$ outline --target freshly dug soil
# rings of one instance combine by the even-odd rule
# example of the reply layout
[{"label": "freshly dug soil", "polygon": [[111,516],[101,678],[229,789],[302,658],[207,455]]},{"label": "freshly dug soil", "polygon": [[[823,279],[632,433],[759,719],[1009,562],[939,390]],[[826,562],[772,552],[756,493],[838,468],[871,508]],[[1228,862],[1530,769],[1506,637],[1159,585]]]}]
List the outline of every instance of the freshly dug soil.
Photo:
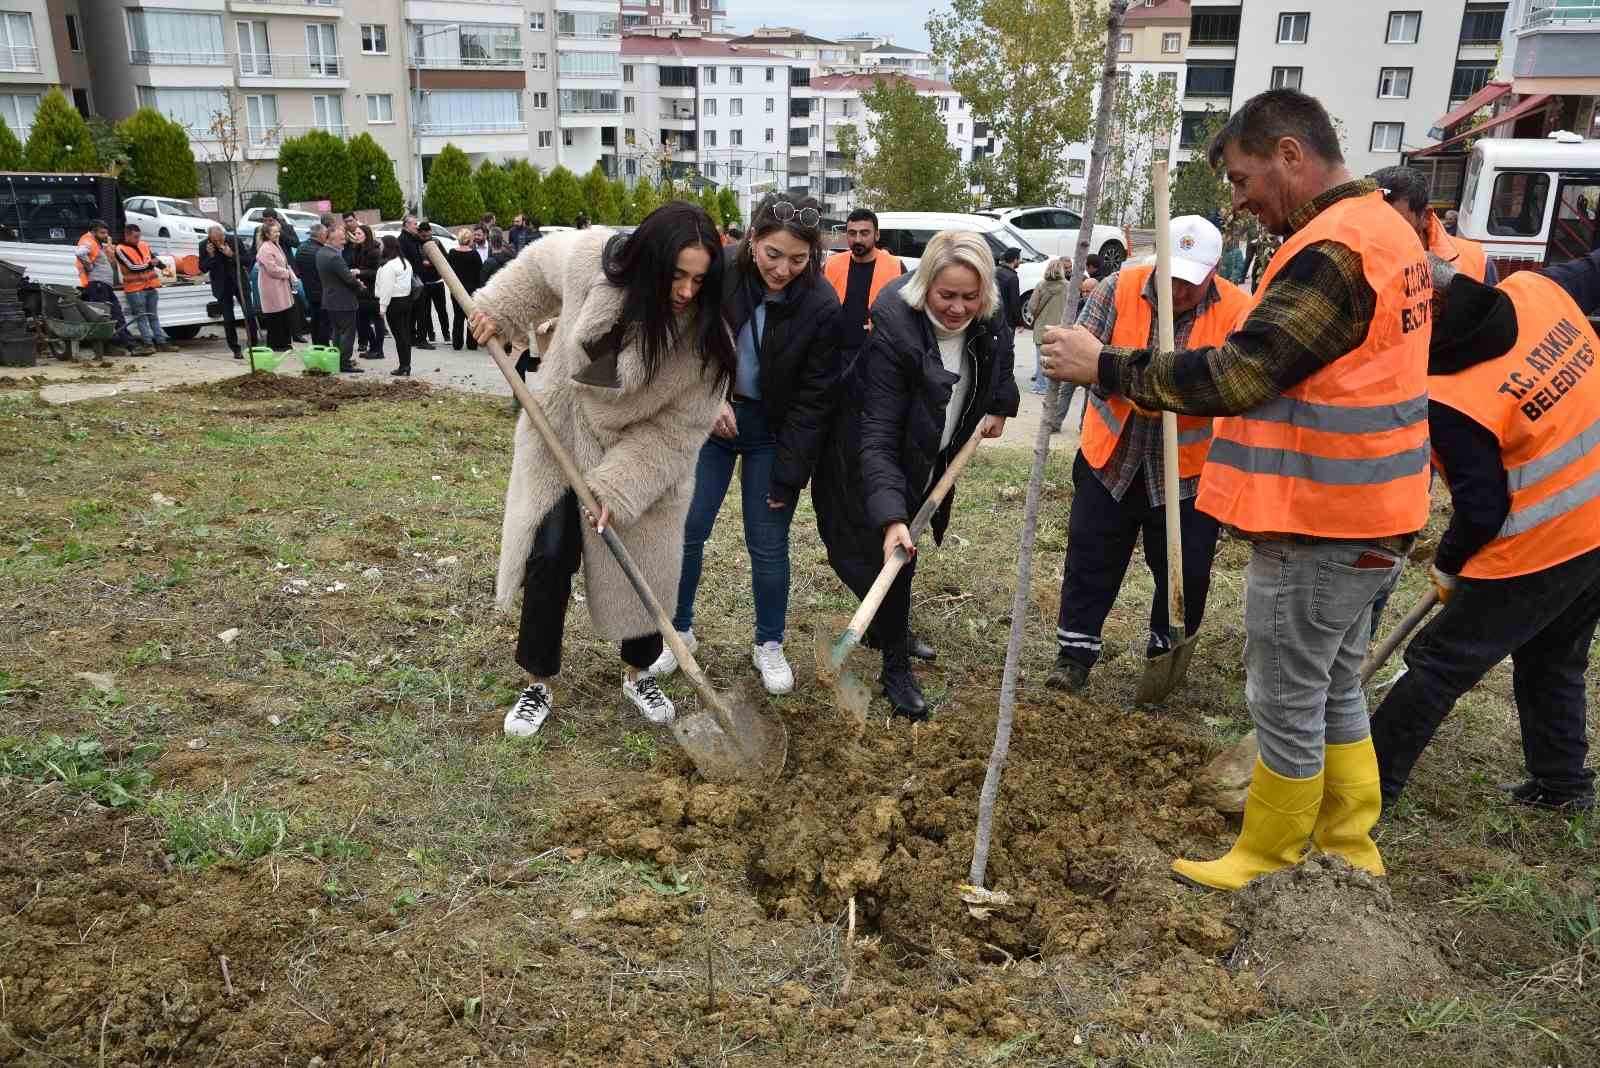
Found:
[{"label": "freshly dug soil", "polygon": [[367,378],[360,379],[334,375],[247,374],[210,383],[179,387],[179,391],[238,400],[254,401],[291,399],[311,402],[330,401],[337,403],[367,400],[414,400],[427,396],[432,390],[427,383],[415,379]]}]

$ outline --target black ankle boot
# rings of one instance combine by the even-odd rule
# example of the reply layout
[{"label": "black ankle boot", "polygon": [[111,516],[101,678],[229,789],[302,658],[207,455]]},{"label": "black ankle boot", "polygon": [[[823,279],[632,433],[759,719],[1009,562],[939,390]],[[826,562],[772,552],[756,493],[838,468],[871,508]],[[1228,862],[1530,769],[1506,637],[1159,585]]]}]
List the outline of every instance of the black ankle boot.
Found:
[{"label": "black ankle boot", "polygon": [[914,721],[926,721],[929,717],[929,706],[911,670],[909,657],[903,649],[897,653],[885,652],[882,674],[880,678],[885,696],[889,699],[893,714]]}]

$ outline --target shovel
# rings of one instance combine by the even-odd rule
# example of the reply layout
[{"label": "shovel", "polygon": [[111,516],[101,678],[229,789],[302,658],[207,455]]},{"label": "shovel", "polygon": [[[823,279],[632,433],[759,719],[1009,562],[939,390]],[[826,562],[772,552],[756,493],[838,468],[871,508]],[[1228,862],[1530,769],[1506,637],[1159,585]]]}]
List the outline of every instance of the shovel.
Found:
[{"label": "shovel", "polygon": [[[788,739],[786,730],[779,718],[759,707],[746,686],[730,698],[714,689],[672,625],[670,618],[651,590],[613,527],[607,527],[600,535],[644,605],[707,710],[677,720],[673,726],[675,736],[704,779],[718,783],[745,780],[767,781],[779,775],[786,761]],[[498,337],[490,339],[487,349],[584,508],[598,516],[601,507],[573,460],[515,369]],[[461,308],[470,315],[477,309],[435,242],[426,242],[423,250]]]},{"label": "shovel", "polygon": [[[1232,747],[1209,763],[1201,774],[1201,790],[1219,812],[1242,812],[1259,750],[1256,732],[1252,730]],[[1431,587],[1382,642],[1368,653],[1360,672],[1361,683],[1364,687],[1438,603],[1436,590]]]},{"label": "shovel", "polygon": [[[854,717],[858,724],[864,724],[871,697],[870,688],[845,667],[850,654],[859,643],[908,557],[903,548],[898,548],[886,562],[841,636],[831,643],[822,630],[816,635],[815,652],[818,678],[833,681],[836,707]],[[951,461],[908,527],[911,540],[915,542],[982,441],[981,433],[975,431]]]},{"label": "shovel", "polygon": [[[1187,634],[1183,584],[1177,416],[1171,412],[1162,412],[1163,474],[1165,505],[1169,650],[1148,660],[1134,698],[1137,704],[1159,704],[1182,683],[1194,652],[1193,637]],[[1171,288],[1171,245],[1168,165],[1163,160],[1154,164],[1153,182],[1156,248],[1156,283],[1158,314],[1158,351],[1168,353],[1175,348]]]}]

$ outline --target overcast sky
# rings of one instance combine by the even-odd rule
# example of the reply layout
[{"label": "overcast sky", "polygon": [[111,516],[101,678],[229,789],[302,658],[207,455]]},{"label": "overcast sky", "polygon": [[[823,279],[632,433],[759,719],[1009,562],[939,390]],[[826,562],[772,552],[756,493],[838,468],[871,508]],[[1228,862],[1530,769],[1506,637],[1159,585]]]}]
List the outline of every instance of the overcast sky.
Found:
[{"label": "overcast sky", "polygon": [[743,34],[763,25],[797,26],[821,37],[832,38],[856,32],[884,33],[906,47],[927,48],[928,41],[925,25],[931,9],[945,10],[945,3],[913,2],[909,0],[878,0],[874,3],[855,0],[726,0],[729,24]]}]

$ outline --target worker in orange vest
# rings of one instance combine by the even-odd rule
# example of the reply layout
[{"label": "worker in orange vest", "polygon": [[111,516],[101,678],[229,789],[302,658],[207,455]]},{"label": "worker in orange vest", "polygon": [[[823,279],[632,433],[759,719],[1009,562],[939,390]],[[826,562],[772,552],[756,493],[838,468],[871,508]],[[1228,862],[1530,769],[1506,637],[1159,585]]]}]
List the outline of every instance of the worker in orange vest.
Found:
[{"label": "worker in orange vest", "polygon": [[1396,802],[1422,752],[1456,701],[1509,655],[1528,780],[1503,787],[1513,803],[1576,812],[1594,808],[1594,772],[1587,767],[1585,675],[1600,613],[1600,452],[1593,439],[1600,424],[1600,337],[1585,316],[1600,313],[1600,250],[1578,260],[1510,276],[1493,288],[1435,260],[1436,317],[1429,368],[1431,442],[1436,465],[1451,489],[1455,510],[1436,552],[1430,575],[1444,604],[1404,652],[1407,668],[1373,716],[1384,808]]},{"label": "worker in orange vest", "polygon": [[115,343],[123,349],[123,355],[140,354],[141,347],[129,332],[121,303],[113,289],[118,278],[108,225],[96,219],[76,243],[75,255],[80,291],[84,300],[104,304],[109,308],[116,324]]},{"label": "worker in orange vest", "polygon": [[[1142,530],[1145,559],[1155,583],[1146,656],[1153,657],[1169,651],[1165,506],[1180,507],[1186,633],[1196,633],[1203,617],[1218,529],[1217,520],[1195,508],[1201,473],[1211,442],[1213,420],[1208,416],[1179,416],[1179,502],[1165,500],[1162,432],[1160,414],[1140,410],[1124,397],[1091,389],[1073,474],[1074,487],[1057,630],[1058,655],[1045,685],[1068,691],[1080,690],[1101,653],[1103,624],[1114,603]],[[1172,219],[1172,311],[1176,348],[1202,348],[1222,344],[1251,303],[1249,295],[1215,274],[1223,247],[1219,229],[1199,215]],[[1157,342],[1156,285],[1154,264],[1124,267],[1097,286],[1077,320],[1103,342],[1126,349],[1154,348]]]},{"label": "worker in orange vest", "polygon": [[1226,164],[1234,210],[1249,210],[1284,241],[1266,270],[1249,315],[1221,345],[1172,353],[1107,345],[1083,327],[1058,328],[1046,334],[1044,370],[1053,379],[1097,386],[1147,409],[1217,417],[1195,505],[1253,544],[1245,590],[1246,694],[1260,746],[1239,837],[1227,854],[1213,862],[1175,861],[1174,873],[1195,885],[1231,890],[1302,860],[1310,842],[1378,875],[1385,870],[1370,831],[1380,812],[1378,776],[1359,671],[1369,644],[1372,604],[1393,585],[1428,513],[1427,347],[1430,334],[1431,274],[1419,239],[1368,180],[1354,180],[1345,166],[1337,134],[1320,102],[1296,90],[1275,88],[1251,99],[1233,114],[1209,148],[1212,165]]},{"label": "worker in orange vest", "polygon": [[1392,166],[1375,171],[1371,177],[1384,192],[1390,204],[1416,231],[1426,250],[1431,254],[1449,263],[1458,271],[1477,281],[1491,285],[1498,283],[1498,273],[1482,244],[1448,232],[1438,217],[1429,207],[1428,179],[1422,172],[1410,167]]},{"label": "worker in orange vest", "polygon": [[848,369],[861,349],[865,346],[870,330],[870,311],[884,285],[905,273],[899,258],[878,246],[879,228],[877,215],[869,209],[857,208],[846,217],[846,233],[850,255],[832,255],[824,265],[824,276],[837,293],[842,306],[838,341],[841,369]]},{"label": "worker in orange vest", "polygon": [[140,227],[131,223],[126,226],[124,240],[117,245],[116,256],[123,278],[123,289],[133,316],[135,327],[146,345],[162,351],[175,352],[179,349],[166,334],[160,323],[158,309],[162,272],[161,264],[154,257],[149,247],[142,239]]}]

